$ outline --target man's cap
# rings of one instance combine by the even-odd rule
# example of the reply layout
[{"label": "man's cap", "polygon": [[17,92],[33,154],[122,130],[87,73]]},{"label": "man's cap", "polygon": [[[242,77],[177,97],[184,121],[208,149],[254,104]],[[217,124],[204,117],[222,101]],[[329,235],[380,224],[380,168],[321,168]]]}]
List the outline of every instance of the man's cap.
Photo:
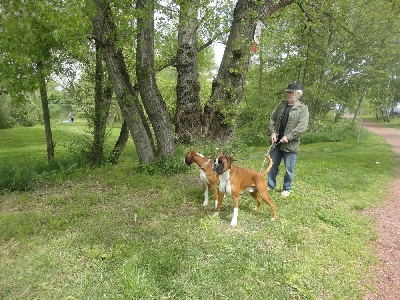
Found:
[{"label": "man's cap", "polygon": [[292,82],[290,83],[289,83],[287,88],[286,91],[294,92],[294,91],[298,90],[302,90],[302,88],[300,84],[296,82]]}]

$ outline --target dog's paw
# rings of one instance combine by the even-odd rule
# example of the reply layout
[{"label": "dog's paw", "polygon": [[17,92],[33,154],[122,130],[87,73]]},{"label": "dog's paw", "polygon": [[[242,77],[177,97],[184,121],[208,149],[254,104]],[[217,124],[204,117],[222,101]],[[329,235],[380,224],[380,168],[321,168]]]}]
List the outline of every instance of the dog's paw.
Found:
[{"label": "dog's paw", "polygon": [[237,220],[232,220],[231,222],[231,226],[234,227],[237,225]]},{"label": "dog's paw", "polygon": [[276,219],[272,217],[271,220],[272,221],[276,221]]},{"label": "dog's paw", "polygon": [[219,216],[219,212],[214,212],[213,216]]},{"label": "dog's paw", "polygon": [[203,204],[203,206],[207,206],[208,205],[208,201],[204,201]]}]

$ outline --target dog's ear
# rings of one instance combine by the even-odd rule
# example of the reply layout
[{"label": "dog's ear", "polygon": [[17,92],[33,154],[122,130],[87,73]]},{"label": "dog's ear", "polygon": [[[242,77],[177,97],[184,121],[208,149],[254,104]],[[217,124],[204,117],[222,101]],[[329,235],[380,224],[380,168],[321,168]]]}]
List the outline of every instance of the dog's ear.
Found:
[{"label": "dog's ear", "polygon": [[228,167],[230,168],[230,167],[233,162],[233,158],[230,156],[226,156],[227,160]]}]

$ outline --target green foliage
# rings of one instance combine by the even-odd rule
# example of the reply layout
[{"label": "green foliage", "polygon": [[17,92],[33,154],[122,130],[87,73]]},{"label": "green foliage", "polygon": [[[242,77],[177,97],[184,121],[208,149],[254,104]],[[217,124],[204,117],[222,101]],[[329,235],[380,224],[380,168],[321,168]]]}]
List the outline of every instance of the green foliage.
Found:
[{"label": "green foliage", "polygon": [[156,158],[153,162],[145,164],[139,164],[137,168],[137,172],[150,175],[155,175],[153,174],[162,175],[168,175],[180,173],[186,169],[186,167],[183,162],[184,155],[186,153],[183,148],[178,148],[175,153],[172,157],[160,157]]},{"label": "green foliage", "polygon": [[[68,120],[68,114],[73,111],[72,107],[70,105],[60,104],[49,104],[49,107],[51,118],[54,122],[59,121],[64,121]],[[74,117],[76,118],[76,116],[74,113]]]},{"label": "green foliage", "polygon": [[0,95],[0,129],[10,128],[14,125],[13,124],[11,116],[11,102],[10,98],[6,95]]},{"label": "green foliage", "polygon": [[[329,142],[350,141],[358,138],[360,128],[356,123],[342,119],[336,122],[329,115],[324,118],[313,118],[309,120],[309,126],[307,131],[301,136],[301,143],[306,144],[322,142]],[[251,146],[270,146],[267,126],[272,109],[268,114],[260,110],[254,109],[249,105],[243,108],[237,119],[236,141],[241,141],[244,145]]]},{"label": "green foliage", "polygon": [[249,146],[260,146],[265,145],[269,143],[268,132],[267,126],[269,121],[269,116],[264,108],[261,110],[256,108],[256,106],[246,105],[241,111],[238,116],[236,122],[237,127],[236,132],[236,139],[240,140],[244,143]]},{"label": "green foliage", "polygon": [[11,165],[2,165],[0,169],[0,175],[1,173],[0,182],[0,191],[4,192],[21,191],[31,190],[34,185],[34,180],[37,174],[35,170],[31,169],[19,170]]},{"label": "green foliage", "polygon": [[[304,102],[309,105],[311,116],[324,117],[334,105],[339,104],[352,112],[359,110],[358,105],[364,93],[367,101],[375,102],[390,107],[399,85],[398,49],[398,35],[396,29],[399,25],[398,10],[399,2],[377,1],[361,1],[324,1],[315,6],[309,1],[303,1],[289,6],[266,20],[266,27],[262,32],[261,42],[254,60],[254,70],[261,79],[263,93],[270,95],[275,95],[277,85],[294,80],[301,82],[304,87]],[[252,82],[252,90],[258,90],[259,80]]]},{"label": "green foliage", "polygon": [[309,128],[307,132],[302,136],[301,140],[303,144],[306,144],[322,142],[341,142],[357,140],[358,135],[360,130],[359,125],[353,122],[342,120],[338,122],[334,122],[326,119],[312,119],[309,124]]},{"label": "green foliage", "polygon": [[61,180],[65,179],[71,172],[71,161],[67,160],[63,161],[59,160],[48,163],[44,160],[37,160],[32,163],[27,161],[23,164],[19,165],[5,163],[0,166],[0,193],[28,191],[44,185],[57,183]]},{"label": "green foliage", "polygon": [[86,136],[81,136],[77,137],[65,142],[62,146],[66,148],[71,156],[73,157],[73,159],[79,166],[90,165],[91,159],[92,148],[93,140],[91,136],[85,135]]},{"label": "green foliage", "polygon": [[0,20],[2,26],[0,45],[3,56],[0,62],[3,66],[0,74],[2,83],[6,83],[6,88],[10,93],[18,94],[22,91],[35,91],[38,87],[38,75],[37,64],[43,64],[45,77],[48,78],[52,72],[57,73],[64,68],[68,68],[70,61],[66,54],[79,53],[86,47],[84,41],[88,32],[87,21],[82,15],[83,10],[79,3],[71,2],[62,2],[50,0],[27,3],[17,0],[10,2],[0,2],[0,8],[2,12]]}]

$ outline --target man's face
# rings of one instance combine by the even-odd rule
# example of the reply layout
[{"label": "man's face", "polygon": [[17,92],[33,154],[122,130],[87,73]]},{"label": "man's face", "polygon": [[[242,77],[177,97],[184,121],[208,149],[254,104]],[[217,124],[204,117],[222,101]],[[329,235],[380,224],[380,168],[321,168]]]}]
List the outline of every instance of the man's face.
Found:
[{"label": "man's face", "polygon": [[297,92],[295,91],[286,91],[286,99],[288,103],[288,105],[295,105],[293,104],[297,101],[298,97]]}]

